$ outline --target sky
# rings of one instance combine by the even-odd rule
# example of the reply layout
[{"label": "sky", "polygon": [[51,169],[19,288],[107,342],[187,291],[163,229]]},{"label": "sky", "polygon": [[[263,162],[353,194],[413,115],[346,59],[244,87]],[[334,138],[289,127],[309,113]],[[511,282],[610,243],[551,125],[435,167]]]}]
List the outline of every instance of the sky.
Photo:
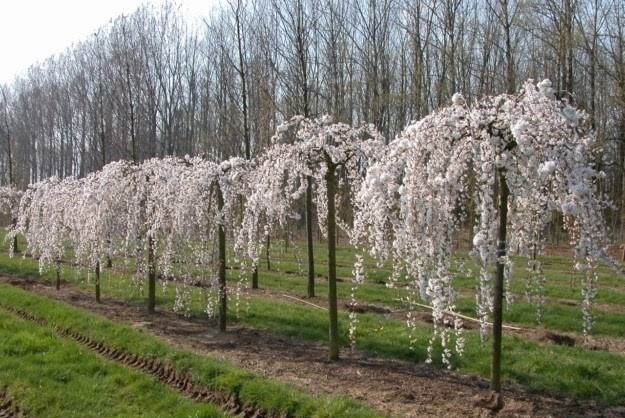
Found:
[{"label": "sky", "polygon": [[[11,83],[17,75],[26,71],[30,65],[43,60],[50,56],[61,52],[74,43],[83,40],[114,18],[122,14],[130,14],[143,3],[160,4],[166,0],[0,0],[0,84]],[[176,0],[175,4],[181,4],[184,13],[192,19],[198,16],[207,16],[215,5],[219,4],[219,0]]]}]

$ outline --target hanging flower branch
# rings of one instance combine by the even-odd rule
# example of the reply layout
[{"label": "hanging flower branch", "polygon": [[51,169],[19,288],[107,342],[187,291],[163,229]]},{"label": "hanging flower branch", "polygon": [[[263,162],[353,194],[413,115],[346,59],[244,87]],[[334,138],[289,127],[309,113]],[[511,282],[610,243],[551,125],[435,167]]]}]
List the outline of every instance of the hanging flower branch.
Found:
[{"label": "hanging flower branch", "polygon": [[[585,272],[584,287],[584,330],[592,325],[590,311],[596,279],[594,268],[599,260],[606,258],[606,229],[601,214],[605,204],[594,195],[596,181],[602,174],[593,168],[592,159],[595,140],[586,114],[555,98],[548,80],[534,85],[530,80],[518,95],[504,95],[485,98],[469,106],[459,94],[454,95],[451,106],[437,111],[406,128],[390,146],[386,158],[371,167],[357,198],[358,210],[353,241],[368,244],[371,255],[384,259],[392,259],[404,266],[415,279],[413,285],[426,295],[433,307],[434,335],[443,344],[443,362],[450,365],[449,330],[443,325],[444,315],[455,312],[455,293],[453,289],[452,249],[455,237],[466,219],[468,203],[475,202],[479,216],[474,234],[472,254],[481,265],[476,305],[485,331],[487,318],[493,310],[493,281],[492,266],[499,263],[509,280],[511,264],[510,253],[537,260],[544,252],[544,230],[555,210],[562,213],[574,247],[579,269]],[[503,244],[498,242],[499,201],[504,192],[497,180],[500,172],[509,195],[507,225],[509,240]],[[539,264],[532,264],[539,287],[544,280]]]},{"label": "hanging flower branch", "polygon": [[259,157],[254,175],[255,181],[247,201],[246,214],[236,247],[257,263],[260,250],[260,236],[268,234],[277,226],[284,227],[289,219],[299,217],[294,211],[296,204],[305,194],[310,181],[315,189],[314,203],[316,207],[318,226],[328,240],[329,250],[330,359],[338,359],[338,333],[336,300],[335,231],[337,224],[350,236],[352,231],[351,221],[336,211],[336,205],[354,200],[368,166],[384,153],[383,138],[371,124],[356,128],[342,123],[334,123],[329,116],[312,119],[296,116],[278,127],[276,134],[272,139],[273,145]]}]

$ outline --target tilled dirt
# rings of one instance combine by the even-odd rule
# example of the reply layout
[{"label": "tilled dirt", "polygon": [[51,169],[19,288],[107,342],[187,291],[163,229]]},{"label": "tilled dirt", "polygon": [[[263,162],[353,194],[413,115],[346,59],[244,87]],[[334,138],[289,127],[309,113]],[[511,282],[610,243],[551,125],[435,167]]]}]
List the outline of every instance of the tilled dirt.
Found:
[{"label": "tilled dirt", "polygon": [[9,395],[6,390],[0,389],[0,418],[22,418],[24,417],[17,406]]},{"label": "tilled dirt", "polygon": [[[484,398],[488,398],[488,382],[478,376],[469,376],[423,364],[370,357],[360,352],[344,352],[342,361],[327,362],[327,349],[322,345],[279,336],[267,332],[240,326],[231,326],[226,334],[218,333],[213,323],[195,318],[188,319],[164,310],[150,316],[142,305],[105,297],[102,304],[96,304],[91,294],[73,287],[66,287],[58,291],[40,282],[18,279],[0,278],[4,282],[8,282],[34,292],[69,303],[136,327],[146,329],[174,345],[227,360],[241,367],[291,384],[308,393],[321,394],[345,394],[393,417],[415,418],[420,417],[482,417],[493,416],[493,411],[478,406]],[[592,403],[579,403],[574,400],[525,393],[521,388],[508,386],[504,392],[505,406],[496,416],[505,417],[625,417],[625,408],[617,407],[604,409]]]}]

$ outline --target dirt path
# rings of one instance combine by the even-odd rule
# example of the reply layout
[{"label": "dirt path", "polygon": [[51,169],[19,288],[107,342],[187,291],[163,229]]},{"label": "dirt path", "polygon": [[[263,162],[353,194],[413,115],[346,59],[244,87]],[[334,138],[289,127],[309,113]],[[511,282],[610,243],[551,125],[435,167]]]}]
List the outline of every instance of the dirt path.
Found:
[{"label": "dirt path", "polygon": [[[228,333],[220,334],[205,320],[183,318],[171,312],[163,311],[151,316],[146,311],[144,306],[106,297],[100,305],[95,304],[91,294],[67,285],[59,291],[38,281],[0,277],[0,282],[10,283],[36,293],[51,297],[151,332],[174,345],[227,360],[245,369],[292,384],[309,393],[327,393],[348,395],[392,416],[399,417],[489,417],[491,411],[475,406],[475,400],[486,396],[488,383],[480,377],[462,375],[426,365],[369,357],[361,353],[344,353],[344,359],[333,364],[326,360],[326,346],[283,337],[241,326],[231,327]],[[527,394],[518,388],[506,388],[506,405],[497,417],[625,417],[625,408],[614,408],[603,410],[591,405],[583,405],[574,401]]]},{"label": "dirt path", "polygon": [[23,416],[11,397],[4,389],[0,389],[0,418],[23,418]]}]

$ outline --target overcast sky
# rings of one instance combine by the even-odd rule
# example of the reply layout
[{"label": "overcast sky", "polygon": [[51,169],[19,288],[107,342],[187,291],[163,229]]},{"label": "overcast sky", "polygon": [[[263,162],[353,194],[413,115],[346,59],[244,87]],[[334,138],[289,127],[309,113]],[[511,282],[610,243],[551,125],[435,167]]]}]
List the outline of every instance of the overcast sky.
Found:
[{"label": "overcast sky", "polygon": [[[131,13],[144,3],[160,4],[165,0],[0,0],[0,84],[10,83],[18,73],[24,72],[31,65],[63,50],[71,44],[86,38],[100,27],[119,15]],[[176,4],[181,4],[187,16],[207,16],[214,5],[219,4],[219,0],[177,0]]]}]

